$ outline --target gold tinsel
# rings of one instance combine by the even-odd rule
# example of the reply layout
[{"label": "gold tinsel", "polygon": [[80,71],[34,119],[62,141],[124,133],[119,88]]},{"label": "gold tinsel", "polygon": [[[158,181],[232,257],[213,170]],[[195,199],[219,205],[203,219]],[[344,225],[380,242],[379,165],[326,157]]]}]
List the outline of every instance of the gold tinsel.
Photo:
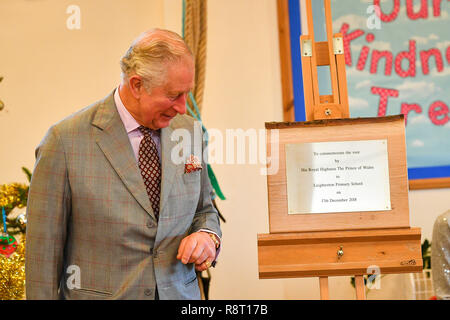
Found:
[{"label": "gold tinsel", "polygon": [[5,206],[5,210],[11,210],[15,207],[21,208],[26,206],[28,188],[25,184],[17,183],[8,184],[0,185],[0,208]]},{"label": "gold tinsel", "polygon": [[[4,255],[0,254],[0,300],[4,300],[25,299],[25,234],[23,229],[19,229],[15,231],[15,222],[8,221],[8,232],[12,235],[16,233],[21,233],[16,237],[19,243],[16,251],[7,258]],[[27,205],[28,191],[29,187],[27,185],[20,183],[12,183],[0,185],[0,211],[3,206],[7,216],[15,207],[22,208]],[[27,169],[23,167],[22,169],[27,176],[29,182],[31,179],[31,172]],[[2,225],[3,230],[3,222]]]},{"label": "gold tinsel", "polygon": [[8,258],[0,254],[0,300],[17,300],[24,299],[25,287],[25,238],[23,238],[16,251]]}]

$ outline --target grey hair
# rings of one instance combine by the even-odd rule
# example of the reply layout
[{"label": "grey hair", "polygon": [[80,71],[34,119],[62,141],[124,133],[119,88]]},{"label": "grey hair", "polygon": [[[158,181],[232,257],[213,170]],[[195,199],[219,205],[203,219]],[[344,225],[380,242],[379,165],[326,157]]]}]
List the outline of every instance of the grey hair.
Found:
[{"label": "grey hair", "polygon": [[141,34],[138,38],[134,40],[132,44],[126,53],[122,58],[120,62],[122,73],[122,80],[125,81],[134,75],[140,75],[144,80],[144,87],[148,92],[153,88],[164,84],[166,79],[167,64],[180,61],[184,57],[193,57],[191,51],[182,38],[176,33],[168,30],[156,29],[152,29]]}]

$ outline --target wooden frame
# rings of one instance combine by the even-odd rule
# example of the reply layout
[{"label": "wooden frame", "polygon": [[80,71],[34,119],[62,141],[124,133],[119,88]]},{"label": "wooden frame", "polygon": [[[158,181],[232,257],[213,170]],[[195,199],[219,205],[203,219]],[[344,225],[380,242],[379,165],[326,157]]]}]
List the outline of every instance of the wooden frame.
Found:
[{"label": "wooden frame", "polygon": [[409,189],[412,190],[428,189],[443,188],[449,188],[450,186],[450,178],[433,178],[429,179],[421,179],[409,180]]},{"label": "wooden frame", "polygon": [[[301,70],[300,41],[300,32],[301,28],[299,16],[290,15],[290,11],[299,11],[299,1],[277,0],[278,24],[280,63],[282,89],[283,111],[283,117],[284,121],[295,121],[295,115],[304,114],[303,80],[301,76]],[[300,89],[294,91],[293,86],[295,86]],[[291,18],[299,18],[294,20]]]},{"label": "wooden frame", "polygon": [[[267,147],[267,154],[271,156],[274,161],[278,161],[278,170],[276,174],[267,175],[269,211],[270,233],[277,233],[297,231],[319,231],[392,228],[409,228],[409,207],[407,189],[407,177],[404,115],[379,118],[340,119],[314,121],[299,123],[266,123],[267,135],[267,141],[270,141],[271,130],[279,130],[278,155],[271,151],[276,149],[270,142]],[[392,210],[367,212],[332,213],[311,215],[307,214],[288,215],[286,164],[285,157],[285,145],[289,143],[302,143],[363,140],[380,140],[386,138],[388,145],[389,176],[391,188],[391,204]],[[278,159],[273,158],[279,155]]]},{"label": "wooden frame", "polygon": [[[299,0],[277,0],[278,16],[278,23],[280,50],[281,76],[283,99],[283,109],[284,121],[305,121],[306,118],[301,119],[296,116],[293,111],[297,106],[293,105],[295,96],[303,95],[303,85],[295,80],[302,74],[301,66],[293,69],[293,59],[298,59],[299,55],[294,54],[296,51],[300,52],[300,46],[292,48],[291,43],[298,43],[298,39],[292,37],[300,37],[301,29],[297,28],[294,31],[290,26],[289,21],[300,21],[298,6],[290,10],[290,6]],[[409,190],[444,188],[450,187],[450,177],[445,176],[431,177],[426,173],[426,178],[409,179]],[[297,83],[297,90],[302,91],[298,94],[292,86]],[[304,108],[302,100],[297,103],[302,105],[299,107]],[[409,171],[409,177],[413,176],[411,168]]]},{"label": "wooden frame", "polygon": [[288,2],[284,0],[277,0],[278,26],[280,60],[280,64],[282,88],[283,116],[284,121],[295,121],[294,104],[292,73],[291,56],[290,34],[289,11]]}]

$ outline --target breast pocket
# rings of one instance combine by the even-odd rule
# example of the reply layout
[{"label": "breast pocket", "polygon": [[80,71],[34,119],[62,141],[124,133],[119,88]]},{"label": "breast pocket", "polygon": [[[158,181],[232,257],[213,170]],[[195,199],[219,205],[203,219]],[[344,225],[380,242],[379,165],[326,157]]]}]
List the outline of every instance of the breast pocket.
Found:
[{"label": "breast pocket", "polygon": [[181,216],[193,216],[197,207],[200,196],[201,188],[201,178],[200,171],[195,171],[197,172],[185,173],[183,172],[174,179],[170,194],[168,200],[170,207],[169,211],[164,214],[169,214],[171,218],[178,218]]}]

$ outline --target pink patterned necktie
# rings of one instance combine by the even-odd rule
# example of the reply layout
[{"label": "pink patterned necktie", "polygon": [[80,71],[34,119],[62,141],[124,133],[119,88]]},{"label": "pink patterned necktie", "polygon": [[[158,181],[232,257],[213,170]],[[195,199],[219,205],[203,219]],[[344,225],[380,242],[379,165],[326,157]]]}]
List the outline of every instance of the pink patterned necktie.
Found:
[{"label": "pink patterned necktie", "polygon": [[161,166],[156,145],[151,136],[151,131],[153,130],[140,125],[139,129],[144,136],[140,143],[139,150],[139,166],[153,210],[157,219],[158,219],[159,215],[160,193],[161,179]]}]

